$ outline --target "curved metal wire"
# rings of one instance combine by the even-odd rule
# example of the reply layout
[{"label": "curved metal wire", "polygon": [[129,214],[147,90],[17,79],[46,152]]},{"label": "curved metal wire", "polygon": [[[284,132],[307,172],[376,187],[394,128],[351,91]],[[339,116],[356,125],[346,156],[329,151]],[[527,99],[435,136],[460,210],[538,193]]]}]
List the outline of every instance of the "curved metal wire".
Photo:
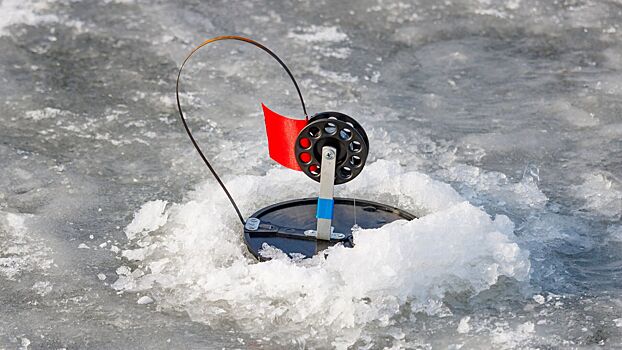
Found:
[{"label": "curved metal wire", "polygon": [[308,120],[308,115],[306,109],[305,103],[298,85],[294,77],[289,69],[281,59],[272,51],[263,45],[251,39],[239,36],[230,35],[228,36],[220,36],[209,39],[205,41],[191,51],[186,57],[181,65],[177,75],[176,88],[176,100],[179,114],[185,130],[189,137],[195,149],[196,149],[203,161],[225,193],[235,210],[242,225],[245,225],[245,221],[235,201],[226,187],[200,148],[197,142],[193,136],[183,113],[179,96],[179,91],[181,74],[184,67],[190,58],[201,48],[213,42],[225,40],[235,40],[249,43],[261,49],[269,54],[277,61],[286,72],[292,81],[298,94],[306,120]]}]

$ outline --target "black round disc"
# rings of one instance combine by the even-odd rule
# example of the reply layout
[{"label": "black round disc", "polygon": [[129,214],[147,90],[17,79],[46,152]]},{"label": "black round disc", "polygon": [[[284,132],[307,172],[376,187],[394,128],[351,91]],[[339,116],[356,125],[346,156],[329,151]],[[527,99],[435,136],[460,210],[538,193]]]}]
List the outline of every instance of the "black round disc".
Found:
[{"label": "black round disc", "polygon": [[360,174],[365,164],[369,149],[369,143],[366,133],[357,121],[344,114],[336,112],[323,112],[312,117],[307,125],[299,134],[296,141],[295,149],[296,159],[302,171],[308,176],[316,181],[320,181],[321,154],[323,146],[333,146],[337,151],[337,159],[335,173],[335,184],[341,184],[350,181]]},{"label": "black round disc", "polygon": [[335,233],[343,233],[345,237],[328,241],[317,240],[313,237],[304,235],[306,231],[316,229],[316,214],[317,198],[308,198],[278,203],[262,209],[252,215],[247,221],[244,231],[244,240],[250,253],[260,260],[268,260],[259,253],[265,243],[275,247],[292,257],[300,256],[308,258],[334,244],[341,243],[348,247],[352,247],[355,242],[353,242],[351,228],[356,224],[364,229],[378,228],[386,224],[400,219],[409,220],[416,219],[414,215],[400,209],[371,201],[347,198],[335,198],[334,207],[334,217],[332,224]]}]

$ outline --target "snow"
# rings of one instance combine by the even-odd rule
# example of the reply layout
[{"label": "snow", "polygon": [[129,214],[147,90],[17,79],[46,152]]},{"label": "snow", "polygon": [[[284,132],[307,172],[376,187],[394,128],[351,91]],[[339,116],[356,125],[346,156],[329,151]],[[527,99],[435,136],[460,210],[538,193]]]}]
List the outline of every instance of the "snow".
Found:
[{"label": "snow", "polygon": [[137,304],[142,305],[150,304],[154,302],[154,301],[151,297],[147,296],[142,296],[137,300]]},{"label": "snow", "polygon": [[[153,348],[179,347],[198,348],[297,348],[416,349],[501,349],[614,347],[622,342],[620,286],[622,260],[621,185],[622,16],[618,3],[610,1],[426,1],[372,0],[364,2],[274,1],[268,6],[253,1],[217,3],[194,1],[159,2],[108,0],[97,5],[69,0],[0,0],[0,315],[0,348],[41,348]],[[356,231],[361,244],[350,250],[334,248],[328,258],[296,262],[266,247],[275,260],[261,265],[246,254],[235,215],[201,162],[179,123],[173,91],[176,68],[190,49],[213,34],[244,33],[272,48],[288,65],[300,85],[310,115],[330,109],[350,114],[364,126],[371,142],[368,168],[354,181],[338,188],[338,195],[370,199],[406,208],[422,218],[412,223],[397,222],[377,230]],[[283,171],[268,158],[260,102],[280,113],[301,118],[302,112],[290,81],[274,60],[256,48],[228,41],[203,50],[188,65],[181,84],[184,107],[197,140],[242,207],[244,216],[277,201],[316,195],[317,185],[300,173]],[[150,307],[136,303],[143,295],[153,299]]]},{"label": "snow", "polygon": [[126,227],[125,232],[129,240],[133,239],[143,231],[148,232],[152,231],[163,225],[167,219],[167,215],[164,210],[167,204],[166,201],[159,200],[145,203],[135,215],[131,223]]},{"label": "snow", "polygon": [[[123,251],[123,256],[130,260],[138,260],[146,268],[120,272],[113,288],[133,292],[156,290],[163,296],[161,303],[186,309],[193,319],[210,323],[219,322],[211,310],[224,301],[229,305],[225,314],[241,324],[252,325],[257,318],[269,320],[278,317],[279,323],[264,325],[265,331],[277,333],[284,321],[297,327],[317,329],[320,334],[313,337],[325,339],[341,347],[352,345],[367,324],[380,320],[389,320],[407,303],[412,310],[436,314],[439,309],[429,308],[431,304],[441,303],[448,292],[478,293],[493,286],[501,275],[525,282],[529,275],[528,253],[515,243],[514,226],[507,217],[498,214],[494,220],[486,213],[465,201],[449,186],[418,172],[406,171],[397,162],[379,161],[367,166],[365,177],[338,190],[339,195],[354,196],[376,200],[393,196],[391,203],[422,216],[410,222],[398,221],[374,230],[360,230],[355,232],[355,248],[333,247],[326,259],[318,257],[310,261],[298,262],[280,254],[270,262],[258,264],[246,258],[240,236],[231,230],[236,227],[231,210],[222,211],[228,204],[211,182],[204,184],[183,203],[172,205],[165,213],[161,213],[161,201],[149,202],[142,206],[131,225],[133,230],[147,233],[133,241],[142,248]],[[303,196],[307,186],[291,170],[271,170],[266,176],[242,176],[231,179],[228,184],[236,198],[243,198],[239,205],[245,210],[288,198]],[[166,220],[154,226],[151,221],[136,218],[151,217],[144,208],[154,208],[148,212]],[[179,290],[173,294],[167,293],[170,289]]]},{"label": "snow", "polygon": [[468,316],[466,316],[461,319],[457,328],[457,332],[462,334],[467,333],[471,330],[471,328],[469,324],[470,317]]}]

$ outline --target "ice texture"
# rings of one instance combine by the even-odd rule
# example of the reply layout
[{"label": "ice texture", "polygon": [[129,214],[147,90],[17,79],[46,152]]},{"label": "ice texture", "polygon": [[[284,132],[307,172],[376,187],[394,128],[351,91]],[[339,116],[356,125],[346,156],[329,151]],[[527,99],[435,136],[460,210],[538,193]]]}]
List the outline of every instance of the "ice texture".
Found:
[{"label": "ice texture", "polygon": [[467,333],[469,332],[471,328],[469,324],[470,317],[468,316],[466,316],[461,319],[457,328],[457,332],[462,334]]},{"label": "ice texture", "polygon": [[614,177],[599,173],[585,175],[583,183],[575,187],[575,196],[585,201],[584,209],[595,214],[600,215],[612,221],[619,221],[622,216],[622,183]]},{"label": "ice texture", "polygon": [[153,303],[154,300],[151,297],[147,296],[142,296],[137,300],[137,304],[144,305],[148,304]]},{"label": "ice texture", "polygon": [[41,10],[46,10],[53,1],[8,0],[3,0],[0,4],[0,13],[2,14],[0,17],[0,36],[7,35],[7,28],[15,24],[21,24],[36,25],[40,23],[50,22],[54,22],[58,21],[58,17],[53,14],[41,14]]},{"label": "ice texture", "polygon": [[[622,226],[619,207],[622,169],[622,11],[619,1],[468,0],[214,1],[105,0],[97,3],[68,0],[0,0],[0,348],[50,349],[115,348],[124,349],[198,348],[323,349],[350,344],[357,349],[617,349],[622,342]],[[361,241],[382,236],[384,244],[371,248],[368,243],[346,252],[337,247],[327,260],[293,261],[267,246],[262,252],[276,259],[267,265],[256,264],[241,245],[239,222],[197,155],[179,123],[174,95],[177,68],[190,49],[210,36],[237,33],[266,44],[287,63],[300,86],[309,114],[330,110],[348,113],[363,125],[370,139],[369,169],[337,192],[407,208],[422,218],[416,223],[395,223],[377,231],[356,233]],[[317,185],[303,175],[278,171],[268,155],[260,102],[290,117],[303,118],[292,82],[273,59],[254,47],[219,41],[190,60],[181,82],[181,99],[195,137],[221,176],[230,184],[245,216],[276,201],[316,195]],[[405,261],[385,259],[377,266],[360,258],[364,249],[374,257],[390,255],[388,249],[400,252]],[[433,251],[431,233],[449,248]],[[314,284],[296,285],[311,278],[326,284],[326,291]],[[147,295],[154,302],[147,305],[136,302]],[[345,268],[339,258],[358,264]],[[465,247],[446,245],[450,238]]]},{"label": "ice texture", "polygon": [[[161,200],[144,204],[128,227],[147,234],[132,241],[139,248],[123,251],[123,257],[140,261],[141,266],[129,273],[124,271],[113,285],[116,290],[157,292],[163,305],[186,310],[195,320],[213,324],[233,320],[245,327],[256,325],[258,320],[268,321],[261,326],[266,334],[284,343],[290,339],[277,337],[285,330],[314,329],[313,333],[298,335],[306,341],[327,340],[340,349],[354,344],[367,324],[377,323],[389,325],[401,308],[406,306],[415,312],[435,314],[447,294],[477,294],[495,284],[501,276],[527,282],[530,264],[527,251],[519,247],[515,240],[513,224],[504,214],[491,218],[487,213],[464,200],[449,186],[416,171],[407,171],[397,163],[382,160],[366,166],[366,176],[345,186],[338,194],[382,200],[418,214],[421,218],[409,221],[400,220],[377,229],[355,231],[355,247],[350,249],[339,246],[331,248],[326,259],[320,256],[308,261],[299,261],[273,251],[271,262],[258,263],[249,258],[233,214],[226,199],[212,181],[203,184],[182,203],[174,204],[163,214]],[[279,201],[303,196],[307,187],[298,174],[278,168],[263,176],[239,176],[226,181],[244,211]]]},{"label": "ice texture", "polygon": [[311,27],[298,28],[297,30],[291,31],[288,35],[288,37],[305,42],[338,42],[343,41],[347,39],[347,35],[340,31],[339,27],[335,26],[329,26],[325,27],[317,26],[309,26]]},{"label": "ice texture", "polygon": [[30,235],[28,231],[27,222],[31,217],[31,215],[6,212],[0,211],[0,275],[12,280],[15,279],[23,273],[44,269],[49,269],[53,262],[50,256],[51,249],[43,242]]},{"label": "ice texture", "polygon": [[131,223],[126,227],[125,232],[129,240],[133,239],[142,232],[149,232],[154,230],[166,223],[167,217],[165,210],[167,203],[166,201],[158,200],[145,203],[135,215]]}]

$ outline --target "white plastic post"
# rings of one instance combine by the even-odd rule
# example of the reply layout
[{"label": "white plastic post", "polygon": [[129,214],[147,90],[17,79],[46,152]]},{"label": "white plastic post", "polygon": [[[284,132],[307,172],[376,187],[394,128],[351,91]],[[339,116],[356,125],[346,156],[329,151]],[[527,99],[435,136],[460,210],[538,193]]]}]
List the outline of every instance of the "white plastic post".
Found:
[{"label": "white plastic post", "polygon": [[334,183],[337,151],[334,147],[328,146],[324,146],[322,149],[322,161],[320,167],[320,188],[318,201],[317,222],[317,239],[326,240],[330,240],[331,236],[334,199]]}]

